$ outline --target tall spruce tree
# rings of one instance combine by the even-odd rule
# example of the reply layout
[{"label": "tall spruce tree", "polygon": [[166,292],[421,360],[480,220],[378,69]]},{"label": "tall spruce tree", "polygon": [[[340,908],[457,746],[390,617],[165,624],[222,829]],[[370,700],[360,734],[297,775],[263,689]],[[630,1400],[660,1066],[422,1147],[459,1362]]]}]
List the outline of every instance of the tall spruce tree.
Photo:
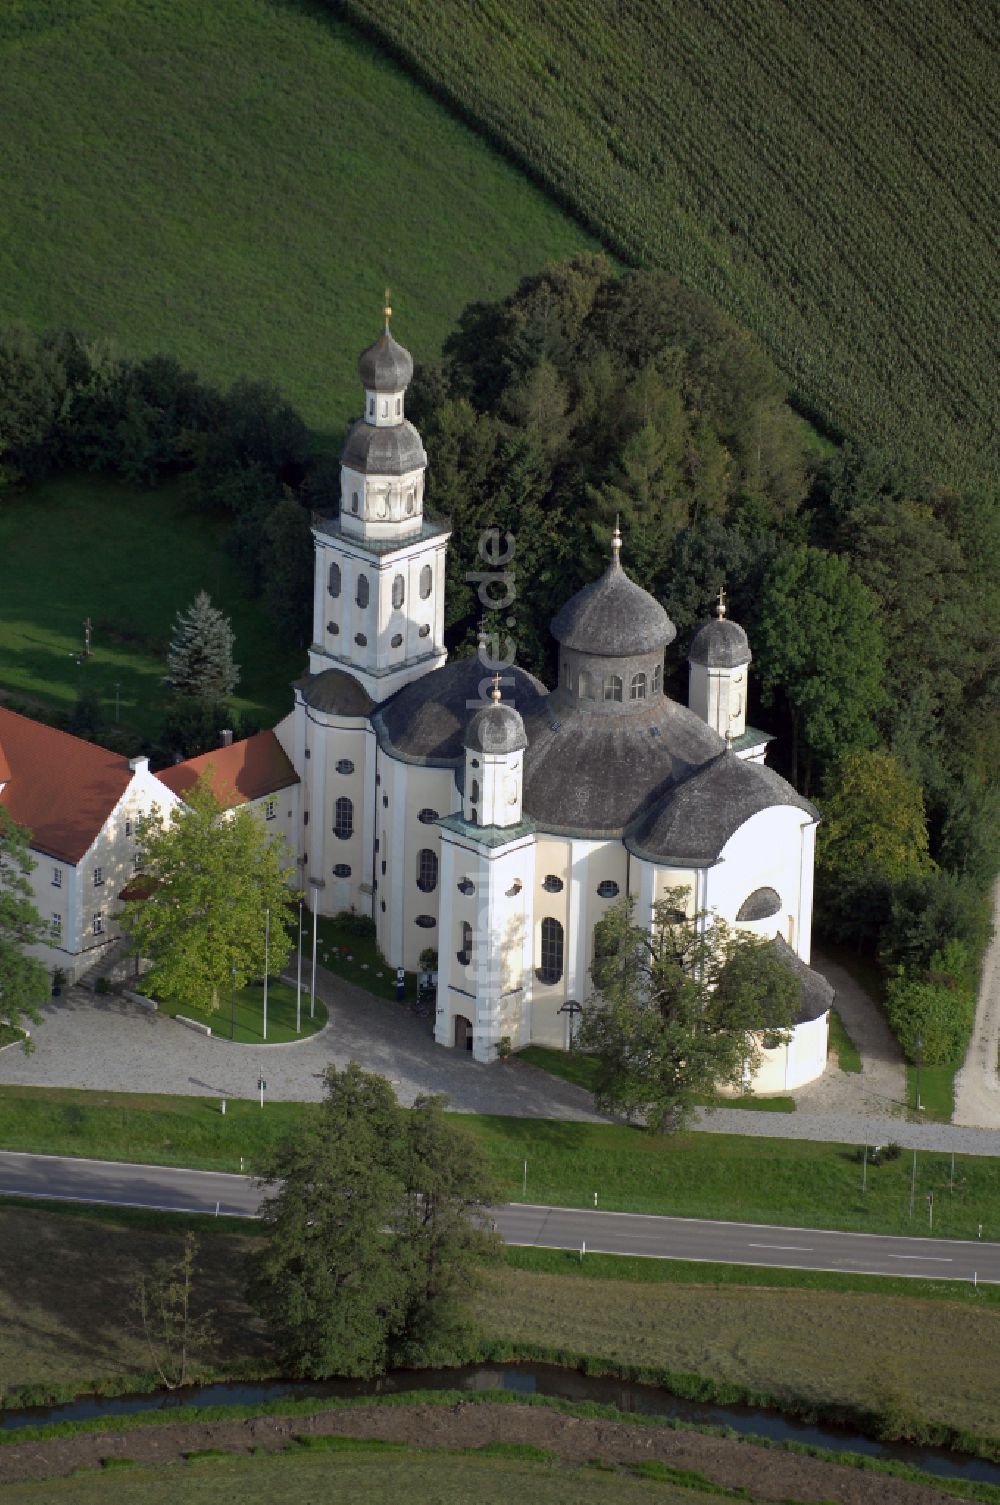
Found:
[{"label": "tall spruce tree", "polygon": [[209,702],[219,702],[231,695],[239,681],[239,668],[233,661],[234,634],[227,618],[213,606],[207,593],[201,590],[190,607],[177,613],[168,653],[168,671],[164,681],[177,695]]}]

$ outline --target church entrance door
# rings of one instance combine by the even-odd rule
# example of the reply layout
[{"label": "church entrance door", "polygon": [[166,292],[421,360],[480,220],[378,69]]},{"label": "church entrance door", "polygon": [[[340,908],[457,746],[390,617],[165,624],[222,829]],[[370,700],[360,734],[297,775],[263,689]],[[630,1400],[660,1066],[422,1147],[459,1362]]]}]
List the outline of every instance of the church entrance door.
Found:
[{"label": "church entrance door", "polygon": [[464,1049],[471,1052],[473,1045],[473,1031],[471,1022],[466,1016],[456,1015],[454,1021],[454,1044],[457,1049]]}]

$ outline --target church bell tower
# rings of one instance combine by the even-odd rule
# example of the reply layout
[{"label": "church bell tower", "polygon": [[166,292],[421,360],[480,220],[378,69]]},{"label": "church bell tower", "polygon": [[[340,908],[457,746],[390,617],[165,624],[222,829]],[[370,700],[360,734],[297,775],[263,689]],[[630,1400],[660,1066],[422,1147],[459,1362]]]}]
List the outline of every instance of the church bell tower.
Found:
[{"label": "church bell tower", "polygon": [[427,460],[419,433],[404,415],[405,392],[414,372],[411,355],[392,336],[387,292],[383,334],[359,357],[358,372],[365,395],[364,413],[349,430],[341,455],[341,504],[338,518],[314,520],[315,565],[313,641],[310,650],[310,671],[316,674],[335,667],[351,673],[377,703],[402,686],[445,662],[444,631],[445,558],[450,529],[424,514],[424,485]]}]

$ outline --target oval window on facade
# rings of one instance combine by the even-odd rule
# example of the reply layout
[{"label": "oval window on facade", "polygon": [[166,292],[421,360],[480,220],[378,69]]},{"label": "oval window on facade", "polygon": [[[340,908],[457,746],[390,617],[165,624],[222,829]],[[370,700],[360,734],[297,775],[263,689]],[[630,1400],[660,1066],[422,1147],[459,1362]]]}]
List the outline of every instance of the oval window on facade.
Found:
[{"label": "oval window on facade", "polygon": [[475,885],[468,877],[464,877],[457,885],[458,891],[465,896],[470,896],[475,893]]},{"label": "oval window on facade", "polygon": [[421,569],[419,581],[419,590],[420,598],[425,600],[430,597],[432,589],[432,571],[430,565],[426,564]]},{"label": "oval window on facade", "polygon": [[421,849],[417,855],[417,886],[423,892],[432,892],[436,889],[438,881],[438,860],[437,855],[432,849]]},{"label": "oval window on facade", "polygon": [[331,597],[335,599],[340,595],[342,586],[341,569],[338,563],[334,562],[329,566],[328,577],[328,592]]},{"label": "oval window on facade", "polygon": [[421,928],[430,929],[436,926],[436,919],[432,916],[423,914],[417,916],[414,923]]},{"label": "oval window on facade", "polygon": [[613,880],[602,880],[597,887],[597,892],[600,897],[604,899],[611,899],[617,897],[619,893],[619,886],[617,882]]},{"label": "oval window on facade", "polygon": [[356,644],[361,647],[367,646],[367,638],[365,634],[361,633],[357,633],[354,640]]},{"label": "oval window on facade", "polygon": [[548,874],[543,881],[542,887],[549,893],[557,893],[562,891],[564,886],[563,880],[553,874]]},{"label": "oval window on facade", "polygon": [[398,633],[393,635],[390,641],[390,646],[393,648],[398,648],[402,646],[403,642],[403,638],[401,634]]},{"label": "oval window on facade", "polygon": [[340,629],[338,624],[332,620],[327,623],[327,631],[333,636],[339,635]]},{"label": "oval window on facade", "polygon": [[335,764],[337,773],[344,775],[349,775],[353,773],[355,766],[352,760],[346,759],[341,759]]},{"label": "oval window on facade", "polygon": [[439,819],[439,813],[435,810],[429,807],[423,807],[418,814],[418,820],[422,823],[427,824],[431,824],[435,822]]},{"label": "oval window on facade", "polygon": [[562,924],[554,918],[547,917],[541,921],[540,934],[540,962],[537,973],[540,981],[549,984],[557,983],[561,979],[563,968],[563,954],[564,936]]},{"label": "oval window on facade", "polygon": [[356,598],[356,602],[359,608],[367,608],[369,601],[369,583],[366,574],[359,574],[357,582]]},{"label": "oval window on facade", "polygon": [[430,627],[428,624],[424,624],[419,627],[418,634],[419,638],[426,638],[430,633]]},{"label": "oval window on facade", "polygon": [[346,797],[338,797],[335,803],[334,812],[334,834],[341,839],[349,839],[353,833],[353,801]]},{"label": "oval window on facade", "polygon": [[335,877],[342,878],[349,878],[352,872],[351,865],[341,863],[335,865],[332,870]]},{"label": "oval window on facade", "polygon": [[398,574],[393,578],[391,597],[393,608],[398,610],[403,606],[405,598],[405,582],[402,574]]},{"label": "oval window on facade", "polygon": [[769,918],[779,913],[782,907],[780,895],[773,887],[761,887],[752,892],[740,907],[736,917],[739,922],[757,921]]}]

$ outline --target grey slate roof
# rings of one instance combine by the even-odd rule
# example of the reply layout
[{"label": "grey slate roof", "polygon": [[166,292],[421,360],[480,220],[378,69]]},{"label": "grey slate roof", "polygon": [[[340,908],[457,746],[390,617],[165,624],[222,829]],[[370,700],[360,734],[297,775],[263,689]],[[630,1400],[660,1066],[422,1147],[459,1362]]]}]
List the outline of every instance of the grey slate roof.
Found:
[{"label": "grey slate roof", "polygon": [[693,638],[688,655],[688,662],[714,667],[737,667],[751,662],[752,656],[745,630],[737,623],[727,618],[717,618],[702,625]]},{"label": "grey slate roof", "polygon": [[601,577],[583,588],[563,606],[551,623],[552,636],[566,647],[580,652],[615,657],[628,657],[664,648],[676,635],[676,629],[662,606],[647,592],[630,579],[615,558]]},{"label": "grey slate roof", "polygon": [[387,427],[377,427],[359,418],[349,432],[341,453],[341,463],[355,470],[370,474],[398,475],[426,466],[427,460],[419,433],[407,419]]},{"label": "grey slate roof", "polygon": [[358,362],[358,375],[365,388],[378,391],[395,392],[405,388],[413,377],[413,361],[410,353],[395,340],[387,327],[381,336],[360,355]]},{"label": "grey slate roof", "polygon": [[328,669],[316,675],[307,675],[296,683],[296,688],[300,689],[308,706],[318,711],[358,717],[367,717],[375,704],[361,684],[349,673],[336,669]]},{"label": "grey slate roof", "polygon": [[[470,716],[478,705],[488,705],[485,696],[493,680],[477,657],[454,660],[405,686],[378,708],[374,723],[385,745],[405,758],[445,765],[464,761],[464,739]],[[544,686],[521,668],[506,670],[502,678],[503,703],[515,708],[524,716],[528,708],[536,706],[547,694]]]},{"label": "grey slate roof", "polygon": [[836,998],[836,990],[828,980],[802,960],[778,932],[770,944],[776,954],[790,966],[799,979],[802,989],[799,1010],[796,1022],[800,1024],[819,1018],[831,1008]]},{"label": "grey slate roof", "polygon": [[737,758],[735,754],[725,751],[670,790],[654,812],[630,833],[626,844],[635,854],[658,861],[672,858],[710,860],[717,858],[730,836],[752,816],[765,809],[783,805],[797,807],[814,819],[819,819],[817,809],[771,768]]},{"label": "grey slate roof", "polygon": [[466,748],[497,756],[514,752],[527,746],[524,722],[515,708],[501,701],[484,707],[474,713],[467,727],[464,740]]}]

